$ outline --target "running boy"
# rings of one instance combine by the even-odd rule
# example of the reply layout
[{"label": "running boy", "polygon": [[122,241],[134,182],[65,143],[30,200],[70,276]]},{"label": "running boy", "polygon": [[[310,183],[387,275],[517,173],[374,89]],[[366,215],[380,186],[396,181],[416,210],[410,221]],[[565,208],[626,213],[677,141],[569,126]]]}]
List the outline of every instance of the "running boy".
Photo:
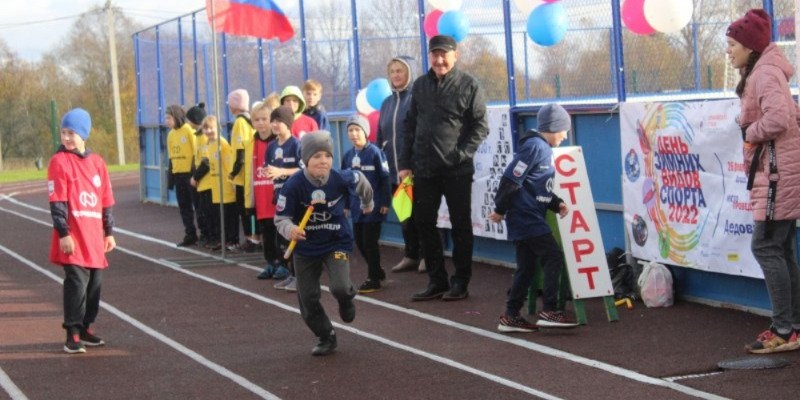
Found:
[{"label": "running boy", "polygon": [[385,155],[382,150],[367,140],[370,133],[369,123],[363,116],[355,114],[347,122],[347,129],[348,137],[354,147],[346,152],[342,159],[341,170],[357,170],[364,174],[374,191],[375,208],[371,213],[365,214],[358,207],[358,198],[352,198],[349,207],[353,222],[353,230],[356,245],[367,263],[368,269],[368,279],[358,288],[358,293],[362,294],[374,292],[381,289],[381,283],[385,278],[385,273],[380,264],[380,249],[379,245],[382,223],[386,218],[389,209],[390,197],[389,167]]},{"label": "running boy", "polygon": [[[513,276],[511,288],[508,293],[505,312],[501,316],[497,329],[501,332],[534,332],[540,327],[569,328],[578,325],[557,308],[557,292],[564,260],[564,256],[546,221],[547,209],[556,212],[563,218],[569,213],[566,203],[552,192],[552,182],[555,175],[552,147],[557,147],[567,137],[567,133],[571,128],[571,117],[564,108],[556,104],[549,104],[542,107],[537,115],[538,130],[530,130],[521,135],[519,145],[512,161],[505,170],[495,197],[495,209],[489,217],[493,222],[498,223],[505,218],[508,230],[508,239],[515,242],[517,268]],[[543,310],[538,313],[538,320],[535,325],[524,319],[520,312],[533,279],[537,260],[541,262],[544,273],[543,296]]]},{"label": "running boy", "polygon": [[[320,302],[320,277],[324,267],[328,270],[330,291],[339,303],[339,313],[343,322],[350,323],[355,317],[355,306],[353,302],[356,292],[350,280],[349,256],[352,250],[353,240],[351,229],[344,212],[349,193],[355,193],[361,200],[361,210],[368,215],[373,208],[372,189],[363,174],[358,171],[332,171],[333,155],[333,145],[329,131],[316,131],[305,135],[301,141],[301,154],[306,168],[290,177],[280,192],[276,207],[277,214],[275,221],[279,233],[286,238],[298,241],[293,255],[301,314],[306,324],[319,339],[319,343],[312,349],[312,355],[328,355],[338,346],[333,327]],[[298,227],[308,207],[314,208],[305,230]]]},{"label": "running boy", "polygon": [[105,254],[115,248],[116,244],[112,233],[114,222],[111,208],[115,204],[106,164],[102,158],[87,148],[85,143],[91,131],[91,117],[85,109],[77,108],[66,113],[62,118],[60,135],[61,145],[49,162],[48,171],[48,190],[51,214],[54,228],[51,236],[50,261],[63,267],[65,276],[63,284],[64,321],[62,326],[67,331],[64,351],[71,354],[85,353],[85,346],[101,346],[106,343],[99,337],[94,335],[90,327],[95,320],[99,310],[103,271],[108,265]]}]

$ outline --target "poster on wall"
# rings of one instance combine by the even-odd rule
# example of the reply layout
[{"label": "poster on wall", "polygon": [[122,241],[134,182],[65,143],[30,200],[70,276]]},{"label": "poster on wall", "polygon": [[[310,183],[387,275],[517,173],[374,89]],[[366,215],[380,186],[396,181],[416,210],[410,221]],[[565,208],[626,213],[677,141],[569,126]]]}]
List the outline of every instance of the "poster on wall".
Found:
[{"label": "poster on wall", "polygon": [[620,111],[622,182],[625,223],[633,257],[708,271],[759,278],[764,277],[750,250],[753,223],[742,154],[741,132],[735,120],[740,108],[738,99],[699,102],[622,103]]},{"label": "poster on wall", "polygon": [[[489,128],[489,132],[487,137],[478,148],[474,157],[475,172],[473,177],[472,194],[472,226],[474,235],[494,239],[503,240],[507,238],[505,222],[493,223],[488,217],[494,209],[494,198],[498,188],[500,180],[507,165],[513,158],[513,141],[511,129],[510,113],[508,107],[487,107],[487,120]],[[451,229],[450,220],[446,203],[443,198],[438,214],[437,227]]]}]

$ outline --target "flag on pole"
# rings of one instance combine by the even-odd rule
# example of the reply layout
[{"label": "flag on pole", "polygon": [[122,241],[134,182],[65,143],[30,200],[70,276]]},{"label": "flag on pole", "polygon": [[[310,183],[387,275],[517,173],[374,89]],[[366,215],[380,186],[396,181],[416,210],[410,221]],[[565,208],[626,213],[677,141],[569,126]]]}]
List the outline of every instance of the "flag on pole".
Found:
[{"label": "flag on pole", "polygon": [[[272,0],[207,0],[207,12],[210,24],[217,27],[217,31],[239,36],[250,36],[265,39],[277,38],[281,42],[285,42],[294,36],[294,30],[290,22],[284,13]],[[214,16],[211,12],[211,3],[213,1]]]}]

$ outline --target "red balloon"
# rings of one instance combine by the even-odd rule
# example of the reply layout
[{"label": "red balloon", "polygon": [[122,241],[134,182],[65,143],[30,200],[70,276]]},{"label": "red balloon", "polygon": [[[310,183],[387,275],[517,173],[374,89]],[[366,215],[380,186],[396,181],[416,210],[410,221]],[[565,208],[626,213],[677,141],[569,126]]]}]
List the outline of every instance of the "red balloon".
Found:
[{"label": "red balloon", "polygon": [[645,0],[625,0],[621,6],[621,18],[624,25],[633,33],[641,35],[649,35],[654,33],[655,29],[650,25],[645,16],[644,11],[644,4]]},{"label": "red balloon", "polygon": [[368,141],[373,143],[377,140],[377,136],[378,124],[380,115],[380,111],[374,111],[367,116],[366,117],[369,122],[370,130],[370,134],[368,138],[367,137]]},{"label": "red balloon", "polygon": [[427,37],[431,37],[435,36],[439,34],[438,27],[438,22],[443,13],[442,10],[434,9],[425,17],[423,25],[424,31]]}]

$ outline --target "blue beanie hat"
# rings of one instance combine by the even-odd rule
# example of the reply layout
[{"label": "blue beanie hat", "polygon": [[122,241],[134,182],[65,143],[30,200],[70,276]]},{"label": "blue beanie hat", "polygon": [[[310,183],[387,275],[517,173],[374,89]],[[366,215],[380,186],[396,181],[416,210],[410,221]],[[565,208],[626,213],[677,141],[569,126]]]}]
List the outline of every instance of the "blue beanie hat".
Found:
[{"label": "blue beanie hat", "polygon": [[70,129],[80,136],[84,141],[88,139],[91,129],[91,118],[88,112],[81,108],[76,108],[69,111],[63,116],[61,124],[61,129]]},{"label": "blue beanie hat", "polygon": [[540,109],[537,115],[537,131],[541,133],[555,133],[563,131],[569,131],[571,128],[571,118],[568,112],[561,106],[557,104],[552,103],[544,106]]}]

